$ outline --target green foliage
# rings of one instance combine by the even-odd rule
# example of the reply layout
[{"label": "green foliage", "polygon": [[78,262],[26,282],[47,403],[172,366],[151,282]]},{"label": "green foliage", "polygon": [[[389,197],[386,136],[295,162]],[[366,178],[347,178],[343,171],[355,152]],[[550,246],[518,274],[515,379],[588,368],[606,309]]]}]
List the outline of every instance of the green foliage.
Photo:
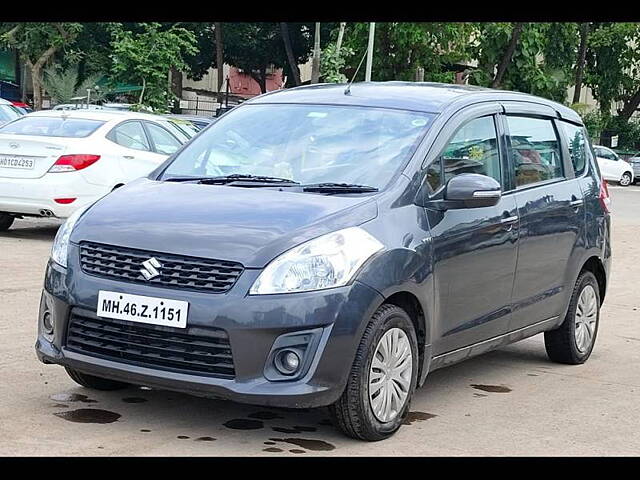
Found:
[{"label": "green foliage", "polygon": [[[372,71],[372,79],[376,81],[397,80],[414,80],[417,67],[425,68],[425,81],[453,81],[455,75],[450,72],[443,73],[449,65],[470,59],[469,38],[473,35],[474,25],[469,23],[377,22],[375,28],[375,41]],[[347,62],[349,74],[353,74],[366,49],[369,31],[369,23],[346,24],[344,46],[351,48],[356,53]],[[364,69],[361,69],[356,80],[362,80],[364,76]]]},{"label": "green foliage", "polygon": [[625,101],[635,93],[640,86],[640,77],[638,68],[640,64],[640,23],[594,23],[592,32],[589,36],[585,74],[585,84],[591,87],[594,96],[599,102],[602,115],[608,119],[611,115],[610,109],[613,101]]},{"label": "green foliage", "polygon": [[341,47],[340,52],[337,51],[335,43],[331,43],[322,50],[321,55],[320,75],[323,82],[330,83],[347,83],[349,79],[342,72],[347,59],[353,56],[354,52],[352,48],[348,47]]},{"label": "green foliage", "polygon": [[53,101],[58,104],[71,103],[72,97],[87,96],[87,89],[91,89],[91,100],[93,103],[100,102],[108,94],[108,90],[98,87],[98,83],[102,76],[101,74],[93,74],[80,81],[77,66],[70,66],[64,69],[52,66],[45,70],[43,81],[44,86]]},{"label": "green foliage", "polygon": [[166,30],[162,30],[162,25],[158,23],[141,24],[142,32],[135,34],[120,27],[114,28],[112,46],[113,50],[111,71],[115,80],[131,83],[140,83],[143,87],[138,103],[152,107],[154,111],[165,112],[170,108],[170,104],[174,99],[168,85],[168,73],[172,67],[185,71],[188,69],[183,55],[197,53],[196,40],[192,32],[186,29],[173,26]]},{"label": "green foliage", "polygon": [[23,22],[19,23],[4,23],[0,24],[0,42],[5,46],[18,50],[23,60],[35,65],[43,56],[49,50],[56,50],[67,47],[74,43],[76,38],[83,28],[83,24],[71,22],[60,22],[56,23],[44,22]]},{"label": "green foliage", "polygon": [[571,105],[571,108],[577,112],[581,116],[590,138],[595,142],[599,142],[600,135],[605,127],[605,120],[598,110],[590,110],[586,104],[577,103]]},{"label": "green foliage", "polygon": [[[529,93],[561,102],[566,101],[567,91],[573,80],[573,66],[575,62],[579,36],[578,23],[526,23],[523,28],[512,57],[506,70],[501,84],[501,88]],[[478,25],[478,32],[472,49],[480,67],[472,73],[473,83],[484,86],[490,86],[496,69],[508,47],[514,26],[510,23],[484,23]]]}]

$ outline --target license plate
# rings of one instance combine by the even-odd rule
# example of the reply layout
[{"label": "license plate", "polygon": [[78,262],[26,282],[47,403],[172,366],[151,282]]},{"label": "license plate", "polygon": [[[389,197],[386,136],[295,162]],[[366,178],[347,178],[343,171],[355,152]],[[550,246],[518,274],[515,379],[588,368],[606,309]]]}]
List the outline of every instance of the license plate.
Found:
[{"label": "license plate", "polygon": [[35,162],[33,158],[28,158],[16,156],[12,156],[0,155],[0,168],[5,168],[28,169],[33,169],[35,165]]},{"label": "license plate", "polygon": [[187,324],[188,302],[170,299],[128,294],[108,291],[99,291],[97,311],[97,316],[129,321],[180,328],[186,328]]}]

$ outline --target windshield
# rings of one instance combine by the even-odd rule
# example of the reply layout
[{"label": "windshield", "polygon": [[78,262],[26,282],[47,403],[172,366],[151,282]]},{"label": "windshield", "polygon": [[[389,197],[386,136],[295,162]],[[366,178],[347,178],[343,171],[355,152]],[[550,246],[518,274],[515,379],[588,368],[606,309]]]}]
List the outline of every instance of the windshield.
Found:
[{"label": "windshield", "polygon": [[87,119],[75,119],[59,117],[51,117],[25,116],[9,124],[0,127],[0,134],[8,134],[59,137],[72,138],[77,138],[86,137],[93,133],[96,129],[106,122]]},{"label": "windshield", "polygon": [[287,178],[303,184],[334,182],[367,185],[382,189],[409,157],[434,118],[434,114],[364,107],[315,105],[272,105],[247,105],[233,110],[195,138],[174,159],[163,174],[163,178],[192,176],[197,177],[222,176],[235,174],[256,175]]},{"label": "windshield", "polygon": [[0,104],[0,122],[4,123],[18,118],[22,115],[18,109],[11,105]]}]

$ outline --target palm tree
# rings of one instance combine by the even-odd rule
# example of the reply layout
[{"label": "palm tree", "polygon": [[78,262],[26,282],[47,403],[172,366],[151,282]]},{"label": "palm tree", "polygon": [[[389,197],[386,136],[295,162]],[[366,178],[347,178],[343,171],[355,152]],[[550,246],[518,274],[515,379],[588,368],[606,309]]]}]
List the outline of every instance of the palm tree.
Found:
[{"label": "palm tree", "polygon": [[71,66],[64,69],[57,69],[53,66],[46,69],[43,81],[44,86],[53,101],[57,104],[61,104],[70,103],[73,97],[87,96],[87,89],[92,89],[91,98],[92,102],[99,102],[108,94],[108,90],[104,88],[96,88],[99,81],[103,75],[97,74],[90,75],[81,82],[78,81],[78,70],[77,66]]}]

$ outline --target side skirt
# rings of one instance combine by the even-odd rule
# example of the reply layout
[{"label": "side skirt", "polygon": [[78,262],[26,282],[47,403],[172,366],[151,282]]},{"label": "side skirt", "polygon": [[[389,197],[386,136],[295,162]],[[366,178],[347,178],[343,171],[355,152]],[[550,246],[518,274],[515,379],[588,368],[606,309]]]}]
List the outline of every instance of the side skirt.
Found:
[{"label": "side skirt", "polygon": [[508,333],[465,347],[433,357],[430,362],[429,366],[423,365],[425,371],[431,371],[451,365],[500,347],[529,337],[558,326],[558,315],[550,318]]}]

